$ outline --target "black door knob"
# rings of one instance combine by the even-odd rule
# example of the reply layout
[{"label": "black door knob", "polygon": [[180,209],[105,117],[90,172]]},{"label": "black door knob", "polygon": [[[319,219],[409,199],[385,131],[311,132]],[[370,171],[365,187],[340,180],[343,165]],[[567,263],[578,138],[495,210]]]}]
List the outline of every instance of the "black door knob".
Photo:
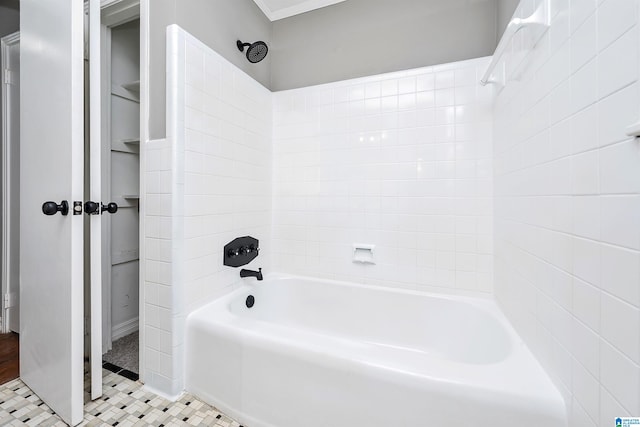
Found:
[{"label": "black door knob", "polygon": [[112,214],[116,213],[118,209],[118,205],[116,203],[112,202],[106,205],[102,205],[101,212],[102,214],[105,210],[106,211],[111,214]]},{"label": "black door knob", "polygon": [[100,204],[96,202],[90,201],[86,201],[84,207],[84,212],[87,214],[92,215],[99,214]]},{"label": "black door knob", "polygon": [[69,208],[68,201],[64,200],[59,204],[54,203],[56,202],[50,201],[45,202],[42,206],[42,212],[46,215],[54,215],[58,212],[65,216],[69,213]]}]

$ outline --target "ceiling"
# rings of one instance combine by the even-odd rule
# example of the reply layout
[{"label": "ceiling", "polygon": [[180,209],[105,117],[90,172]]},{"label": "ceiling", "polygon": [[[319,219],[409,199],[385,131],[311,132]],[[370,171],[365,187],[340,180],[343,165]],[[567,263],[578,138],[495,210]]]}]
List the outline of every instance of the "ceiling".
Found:
[{"label": "ceiling", "polygon": [[346,0],[253,0],[268,18],[272,21],[278,20],[324,7],[345,1]]}]

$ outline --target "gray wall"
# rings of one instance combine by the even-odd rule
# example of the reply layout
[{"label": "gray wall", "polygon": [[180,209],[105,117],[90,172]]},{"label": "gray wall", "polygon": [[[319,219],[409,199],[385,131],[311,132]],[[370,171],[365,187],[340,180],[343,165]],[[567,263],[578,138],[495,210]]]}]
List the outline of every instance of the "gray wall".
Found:
[{"label": "gray wall", "polygon": [[164,138],[166,134],[165,116],[166,44],[166,27],[171,24],[177,24],[203,42],[268,88],[271,80],[271,65],[272,55],[268,55],[266,59],[257,64],[250,64],[236,46],[237,39],[249,42],[262,40],[272,47],[272,24],[252,0],[153,0],[149,2],[150,12],[150,93],[150,139]]},{"label": "gray wall", "polygon": [[520,1],[518,0],[497,0],[497,18],[498,40],[503,33],[512,17]]},{"label": "gray wall", "polygon": [[19,0],[0,0],[0,37],[13,33],[19,29]]},{"label": "gray wall", "polygon": [[[514,0],[352,0],[271,23],[252,0],[152,0],[150,4],[150,59],[152,72],[150,78],[150,135],[151,139],[162,138],[166,135],[165,114],[165,28],[175,22],[268,88],[276,91],[389,72],[491,55],[497,43],[498,7],[506,16]],[[270,52],[265,60],[257,64],[250,64],[234,45],[237,38],[248,41],[263,40],[269,44]]]},{"label": "gray wall", "polygon": [[272,70],[271,89],[275,91],[382,73],[491,55],[496,47],[496,0],[349,0],[339,4],[274,22],[273,41],[271,48]]}]

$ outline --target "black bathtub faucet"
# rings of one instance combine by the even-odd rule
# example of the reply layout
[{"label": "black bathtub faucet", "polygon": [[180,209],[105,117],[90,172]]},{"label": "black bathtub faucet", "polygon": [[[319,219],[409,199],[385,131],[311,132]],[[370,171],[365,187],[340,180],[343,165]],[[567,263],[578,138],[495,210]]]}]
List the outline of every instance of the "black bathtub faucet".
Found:
[{"label": "black bathtub faucet", "polygon": [[240,272],[240,276],[241,278],[248,277],[256,277],[258,281],[262,281],[263,280],[263,276],[261,270],[263,269],[259,268],[259,271],[255,271],[251,270],[243,269]]}]

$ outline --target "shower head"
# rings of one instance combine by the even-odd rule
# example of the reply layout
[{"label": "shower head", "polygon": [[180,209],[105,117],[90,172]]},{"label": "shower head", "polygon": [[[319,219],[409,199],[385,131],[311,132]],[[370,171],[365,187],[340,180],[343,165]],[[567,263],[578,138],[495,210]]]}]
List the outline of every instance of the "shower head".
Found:
[{"label": "shower head", "polygon": [[259,41],[252,43],[244,43],[239,40],[238,39],[237,44],[238,49],[242,52],[244,52],[244,48],[248,46],[246,56],[249,62],[256,63],[262,61],[266,56],[268,52],[268,47],[265,42]]}]

